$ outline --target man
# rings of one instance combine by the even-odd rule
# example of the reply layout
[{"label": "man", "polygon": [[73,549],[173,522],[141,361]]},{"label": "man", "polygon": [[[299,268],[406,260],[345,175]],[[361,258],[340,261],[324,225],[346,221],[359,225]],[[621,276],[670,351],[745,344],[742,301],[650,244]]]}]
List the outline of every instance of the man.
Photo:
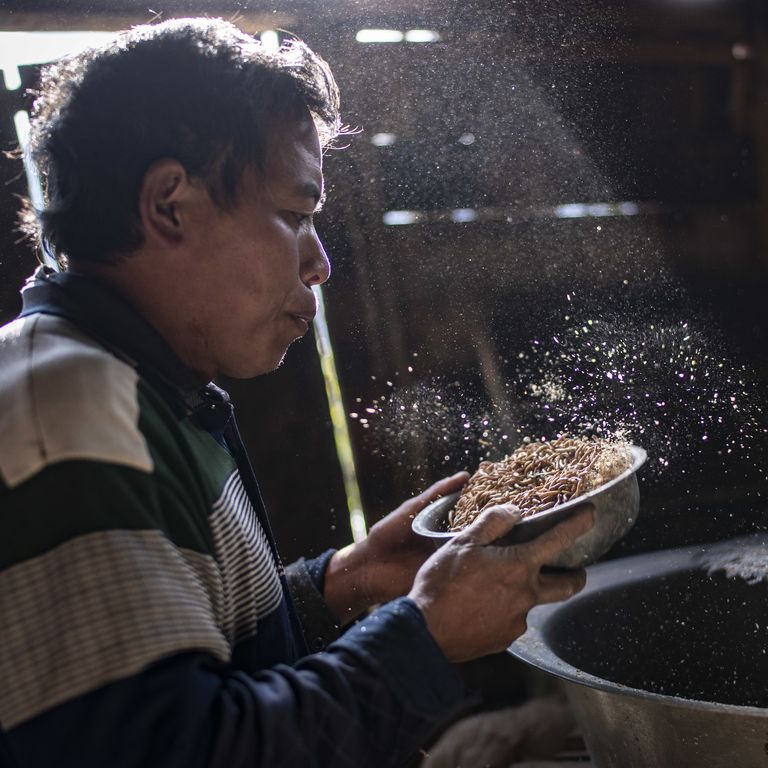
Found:
[{"label": "man", "polygon": [[[56,256],[62,271],[40,270],[24,289],[24,310],[0,336],[0,617],[0,720],[5,761],[17,766],[396,766],[462,703],[462,687],[450,664],[500,650],[524,630],[526,613],[534,603],[564,599],[582,587],[584,574],[541,574],[540,566],[591,526],[588,511],[531,544],[512,548],[492,546],[517,520],[515,511],[499,506],[433,556],[409,531],[410,518],[430,500],[462,486],[464,473],[442,481],[374,526],[366,542],[282,569],[226,393],[209,382],[218,374],[249,378],[277,368],[290,343],[305,334],[316,310],[311,287],[325,282],[331,269],[311,219],[323,197],[322,150],[339,132],[337,89],[327,65],[298,41],[273,54],[226,22],[189,19],[134,29],[108,48],[67,59],[45,72],[34,114],[31,150],[45,183],[46,209],[27,215],[27,225]],[[380,602],[381,607],[339,636],[339,630]]]}]

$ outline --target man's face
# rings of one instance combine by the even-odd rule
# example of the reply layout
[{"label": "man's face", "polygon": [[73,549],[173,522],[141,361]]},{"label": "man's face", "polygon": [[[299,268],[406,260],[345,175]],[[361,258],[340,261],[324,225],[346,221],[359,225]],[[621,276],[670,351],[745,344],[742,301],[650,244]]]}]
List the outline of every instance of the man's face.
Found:
[{"label": "man's face", "polygon": [[278,368],[289,345],[306,333],[317,309],[312,287],[328,280],[330,264],[315,231],[312,216],[322,198],[323,186],[321,147],[313,123],[280,125],[274,128],[268,146],[265,174],[247,171],[237,205],[232,211],[221,211],[208,197],[196,218],[194,238],[194,262],[200,271],[192,281],[196,295],[189,328],[206,374],[223,374],[238,378],[252,377]]}]

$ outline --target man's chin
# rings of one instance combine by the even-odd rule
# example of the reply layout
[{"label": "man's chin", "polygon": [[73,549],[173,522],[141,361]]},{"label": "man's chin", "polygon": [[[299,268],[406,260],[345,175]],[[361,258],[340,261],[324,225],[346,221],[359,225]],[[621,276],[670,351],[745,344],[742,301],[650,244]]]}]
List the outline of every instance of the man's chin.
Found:
[{"label": "man's chin", "polygon": [[268,361],[263,361],[256,363],[252,360],[247,360],[222,368],[221,373],[226,377],[239,380],[243,380],[255,378],[274,371],[281,367],[285,359],[287,349],[279,358]]}]

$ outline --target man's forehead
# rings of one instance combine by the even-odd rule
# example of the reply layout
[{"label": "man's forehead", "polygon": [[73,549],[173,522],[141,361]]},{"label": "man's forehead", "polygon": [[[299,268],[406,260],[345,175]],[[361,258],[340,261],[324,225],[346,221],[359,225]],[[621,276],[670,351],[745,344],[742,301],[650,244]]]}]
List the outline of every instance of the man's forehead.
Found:
[{"label": "man's forehead", "polygon": [[273,125],[268,142],[268,152],[265,170],[268,182],[279,185],[283,190],[302,197],[314,198],[316,203],[320,201],[323,191],[322,152],[317,131],[310,119],[308,127],[304,121],[287,123],[282,121]]}]

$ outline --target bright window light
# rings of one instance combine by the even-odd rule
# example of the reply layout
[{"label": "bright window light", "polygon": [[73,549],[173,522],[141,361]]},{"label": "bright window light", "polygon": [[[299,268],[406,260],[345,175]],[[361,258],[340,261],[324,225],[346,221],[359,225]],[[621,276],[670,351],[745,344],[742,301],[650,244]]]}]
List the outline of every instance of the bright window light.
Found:
[{"label": "bright window light", "polygon": [[0,67],[27,65],[50,62],[67,55],[71,55],[87,48],[103,45],[116,38],[114,32],[79,31],[53,32],[15,32],[1,31],[0,36]]},{"label": "bright window light", "polygon": [[390,29],[362,29],[357,32],[356,38],[357,42],[364,43],[398,43],[403,41],[404,35],[402,31]]},{"label": "bright window light", "polygon": [[15,125],[17,137],[20,148],[25,152],[28,144],[31,127],[28,113],[24,110],[16,112],[13,116],[14,124]]},{"label": "bright window light", "polygon": [[[115,38],[115,32],[72,31],[16,32],[0,31],[0,68],[3,72],[5,87],[9,90],[16,90],[22,86],[19,67],[47,63],[69,55],[73,55],[89,48],[107,45]],[[34,207],[42,210],[44,202],[41,184],[37,171],[26,152],[30,130],[29,117],[26,111],[18,111],[13,118],[19,145],[24,152],[23,159],[29,196]],[[55,267],[55,260],[46,252],[44,247],[42,257],[46,263]]]},{"label": "bright window light", "polygon": [[260,35],[261,42],[265,50],[271,53],[274,53],[278,51],[280,47],[280,42],[277,30],[265,30]]},{"label": "bright window light", "polygon": [[[42,210],[45,204],[41,182],[36,168],[27,153],[30,131],[30,122],[28,113],[22,109],[14,114],[13,119],[19,145],[22,151],[22,157],[27,183],[28,194],[32,204],[36,210]],[[42,244],[41,255],[43,260],[47,265],[56,269],[56,261],[50,254],[46,246]]]},{"label": "bright window light", "polygon": [[561,218],[581,218],[587,216],[589,207],[589,205],[573,203],[571,204],[565,204],[557,206],[554,211],[556,217]]},{"label": "bright window light", "polygon": [[554,215],[559,218],[580,218],[603,217],[634,216],[641,214],[641,209],[637,202],[626,201],[624,202],[598,203],[573,203],[556,206],[554,210]]},{"label": "bright window light", "polygon": [[451,212],[451,221],[458,223],[462,223],[475,221],[477,218],[477,211],[469,208],[464,208],[460,209],[456,209]]},{"label": "bright window light", "polygon": [[392,210],[384,213],[383,218],[384,225],[396,226],[409,225],[418,222],[420,215],[418,212],[405,210]]},{"label": "bright window light", "polygon": [[365,538],[367,533],[365,518],[363,511],[351,440],[343,402],[337,366],[326,317],[324,298],[321,286],[312,286],[317,300],[317,312],[314,323],[314,334],[324,380],[336,447],[346,494],[350,526],[354,542],[358,542]]},{"label": "bright window light", "polygon": [[637,203],[633,202],[621,202],[618,206],[620,214],[624,216],[634,216],[640,214],[640,207]]},{"label": "bright window light", "polygon": [[446,209],[425,211],[411,210],[389,210],[382,215],[384,224],[394,226],[435,223],[449,221],[457,223],[502,221],[510,223],[516,220],[526,220],[532,216],[536,218],[549,218],[553,216],[563,219],[582,219],[612,217],[627,217],[657,213],[659,209],[655,204],[628,201],[618,202],[576,203],[562,204],[554,207],[544,206],[525,209],[517,209],[501,207],[489,207]]},{"label": "bright window light", "polygon": [[732,47],[732,54],[734,59],[742,61],[750,60],[752,57],[752,49],[749,44],[741,42],[735,42]]},{"label": "bright window light", "polygon": [[32,203],[37,210],[42,209],[44,205],[44,201],[42,188],[36,168],[29,160],[25,153],[29,142],[30,126],[30,122],[28,113],[22,110],[15,113],[13,118],[19,145],[23,152],[24,168],[27,179],[29,195]]},{"label": "bright window light", "polygon": [[405,41],[411,43],[430,43],[440,41],[440,34],[432,30],[420,29],[413,29],[405,32]]},{"label": "bright window light", "polygon": [[377,133],[372,135],[371,142],[374,146],[381,147],[385,147],[393,145],[396,141],[396,135],[392,133]]},{"label": "bright window light", "polygon": [[17,32],[1,31],[0,36],[0,67],[3,71],[5,86],[8,90],[15,90],[22,86],[18,66],[47,63],[92,47],[103,45],[114,39],[116,33],[110,32],[78,31],[54,32]]},{"label": "bright window light", "polygon": [[22,83],[20,72],[17,66],[12,64],[8,64],[2,67],[3,77],[6,90],[16,90],[21,87]]},{"label": "bright window light", "polygon": [[592,204],[588,206],[588,215],[594,217],[599,217],[612,216],[617,212],[617,208],[614,204],[602,203],[598,203],[596,204]]}]

